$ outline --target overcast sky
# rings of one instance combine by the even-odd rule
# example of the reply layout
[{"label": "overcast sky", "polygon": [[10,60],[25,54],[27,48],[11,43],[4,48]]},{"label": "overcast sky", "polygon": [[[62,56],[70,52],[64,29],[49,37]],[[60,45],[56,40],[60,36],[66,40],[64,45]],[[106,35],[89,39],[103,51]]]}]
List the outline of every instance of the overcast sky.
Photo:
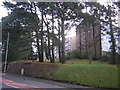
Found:
[{"label": "overcast sky", "polygon": [[7,16],[7,9],[2,6],[4,4],[2,2],[6,0],[0,0],[0,13],[1,11],[0,15],[0,19],[5,16]]}]

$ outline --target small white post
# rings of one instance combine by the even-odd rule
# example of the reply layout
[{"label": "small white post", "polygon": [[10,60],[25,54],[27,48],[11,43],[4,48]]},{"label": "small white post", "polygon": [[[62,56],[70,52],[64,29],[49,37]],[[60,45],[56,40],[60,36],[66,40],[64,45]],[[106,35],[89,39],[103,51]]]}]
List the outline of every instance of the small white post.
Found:
[{"label": "small white post", "polygon": [[21,72],[21,76],[25,75],[24,74],[24,69],[22,67]]},{"label": "small white post", "polygon": [[9,38],[9,31],[8,34],[7,42],[6,53],[5,58],[5,62],[4,66],[5,64],[4,68],[4,72],[6,72],[6,70],[7,64],[6,66],[7,62],[8,50]]}]

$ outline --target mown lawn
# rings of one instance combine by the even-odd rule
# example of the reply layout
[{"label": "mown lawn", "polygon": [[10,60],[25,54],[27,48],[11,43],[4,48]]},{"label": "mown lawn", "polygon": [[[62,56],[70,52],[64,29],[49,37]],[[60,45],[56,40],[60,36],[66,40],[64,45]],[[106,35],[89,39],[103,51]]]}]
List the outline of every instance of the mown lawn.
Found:
[{"label": "mown lawn", "polygon": [[[88,64],[87,62],[89,61],[85,60],[87,61],[83,61],[84,64],[80,64],[76,64],[74,60],[74,62],[72,61],[68,61],[69,63],[72,62],[72,64],[61,64],[60,63],[59,68],[58,70],[54,72],[54,74],[46,78],[62,81],[66,81],[74,84],[78,84],[92,87],[107,88],[118,88],[118,70],[117,66],[110,65],[106,64],[100,64],[103,62],[94,61],[93,64]],[[82,63],[82,61],[80,61],[81,63]],[[76,62],[78,62],[77,60]]]}]

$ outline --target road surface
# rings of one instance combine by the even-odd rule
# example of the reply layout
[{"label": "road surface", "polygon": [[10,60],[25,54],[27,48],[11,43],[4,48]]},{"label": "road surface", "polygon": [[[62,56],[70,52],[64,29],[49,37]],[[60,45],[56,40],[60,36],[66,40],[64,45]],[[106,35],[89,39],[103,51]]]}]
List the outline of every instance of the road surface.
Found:
[{"label": "road surface", "polygon": [[54,81],[41,79],[34,78],[25,76],[21,76],[16,74],[12,74],[4,73],[2,74],[2,78],[0,78],[0,83],[2,83],[2,86],[3,90],[6,88],[19,88],[17,89],[22,88],[22,89],[25,88],[23,89],[32,88],[39,88],[39,90],[44,90],[48,88],[87,88],[87,87],[75,85],[68,84]]},{"label": "road surface", "polygon": [[[76,89],[83,90],[88,90],[88,87],[87,87],[76,85],[69,84],[65,83],[59,82],[48,80],[40,79],[31,77],[23,76],[22,76],[15,74],[2,73],[2,78],[0,78],[0,82],[2,85],[2,90],[8,90],[6,89],[11,90],[15,90],[13,89],[18,90],[37,90],[35,89],[40,90],[45,90],[49,89],[54,90],[52,89],[59,90],[59,89],[62,90],[60,89],[65,90],[71,90],[69,89],[76,90]],[[98,89],[89,88],[89,90],[102,90],[100,89],[96,88]]]}]

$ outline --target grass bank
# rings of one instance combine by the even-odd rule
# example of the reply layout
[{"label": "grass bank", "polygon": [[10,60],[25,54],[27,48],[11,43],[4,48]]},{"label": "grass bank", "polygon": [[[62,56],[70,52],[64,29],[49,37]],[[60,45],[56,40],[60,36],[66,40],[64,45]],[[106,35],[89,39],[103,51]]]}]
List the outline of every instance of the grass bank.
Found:
[{"label": "grass bank", "polygon": [[[67,82],[74,84],[82,85],[86,86],[102,88],[118,88],[118,70],[117,66],[97,61],[93,61],[92,64],[88,64],[89,61],[87,60],[79,61],[81,60],[70,60],[72,61],[67,61],[66,64],[62,64],[56,63],[58,64],[53,64],[47,63],[43,65],[44,64],[38,63],[28,64],[28,68],[27,65],[27,63],[25,67],[27,72],[26,75],[41,78],[43,78],[55,80]],[[14,66],[15,65],[15,63],[12,68],[16,69],[18,66],[19,65]],[[16,71],[18,71],[17,69]]]},{"label": "grass bank", "polygon": [[105,88],[117,88],[118,86],[118,78],[117,67],[111,66],[102,65],[98,64],[95,65],[91,64],[93,65],[81,64],[82,65],[78,64],[71,64],[73,65],[68,64],[64,64],[64,65],[59,66],[60,68],[54,73],[56,74],[52,74],[54,75],[50,77],[46,77],[48,78],[57,80],[70,82],[74,84],[78,84],[88,86],[94,87]]}]

